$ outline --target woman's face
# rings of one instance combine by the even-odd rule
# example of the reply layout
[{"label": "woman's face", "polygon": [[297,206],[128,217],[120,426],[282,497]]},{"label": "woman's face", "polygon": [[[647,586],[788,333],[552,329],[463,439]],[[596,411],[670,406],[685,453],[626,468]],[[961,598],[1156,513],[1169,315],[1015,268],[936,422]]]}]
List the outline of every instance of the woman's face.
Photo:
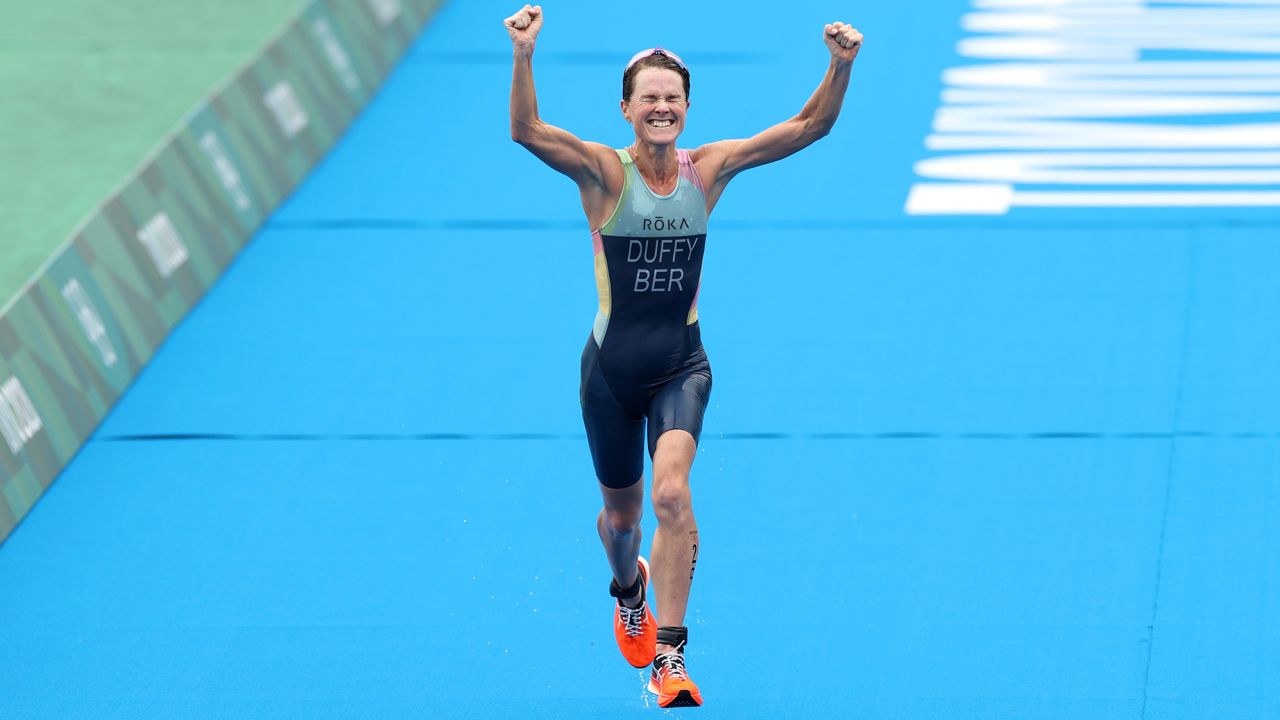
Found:
[{"label": "woman's face", "polygon": [[630,100],[622,101],[623,116],[632,124],[638,141],[659,145],[674,144],[684,127],[689,104],[683,89],[683,81],[680,74],[670,69],[645,67],[636,74]]}]

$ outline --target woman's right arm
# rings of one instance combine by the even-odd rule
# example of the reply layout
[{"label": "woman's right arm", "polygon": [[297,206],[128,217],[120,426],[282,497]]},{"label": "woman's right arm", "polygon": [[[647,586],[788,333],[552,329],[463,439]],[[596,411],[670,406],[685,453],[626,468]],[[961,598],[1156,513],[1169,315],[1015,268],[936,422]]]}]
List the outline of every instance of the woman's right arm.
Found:
[{"label": "woman's right arm", "polygon": [[543,20],[541,7],[526,5],[521,10],[504,21],[513,44],[513,76],[510,105],[512,139],[526,148],[550,167],[574,180],[584,191],[590,186],[602,187],[605,183],[602,170],[602,158],[614,152],[602,144],[584,142],[567,131],[544,122],[538,117],[537,102],[531,63],[536,37],[541,28]]}]

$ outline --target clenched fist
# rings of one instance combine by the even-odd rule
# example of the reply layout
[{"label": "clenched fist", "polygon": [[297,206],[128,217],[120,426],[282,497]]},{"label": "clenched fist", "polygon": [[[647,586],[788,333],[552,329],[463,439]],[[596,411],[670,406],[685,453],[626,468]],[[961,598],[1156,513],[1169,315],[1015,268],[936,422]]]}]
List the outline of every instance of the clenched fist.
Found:
[{"label": "clenched fist", "polygon": [[519,49],[531,52],[543,22],[542,10],[540,5],[525,5],[521,10],[504,20],[504,24],[514,45]]},{"label": "clenched fist", "polygon": [[863,35],[854,27],[842,22],[833,22],[825,26],[824,35],[824,40],[834,59],[846,62],[852,62],[856,57],[861,47],[863,40]]}]

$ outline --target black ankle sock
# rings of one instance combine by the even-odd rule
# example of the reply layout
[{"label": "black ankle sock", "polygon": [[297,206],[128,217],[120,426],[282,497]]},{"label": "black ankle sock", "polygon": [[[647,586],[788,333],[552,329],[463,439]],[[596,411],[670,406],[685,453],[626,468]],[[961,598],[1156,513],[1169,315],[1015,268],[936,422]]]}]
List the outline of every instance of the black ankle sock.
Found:
[{"label": "black ankle sock", "polygon": [[688,631],[687,626],[663,626],[658,628],[657,635],[657,644],[664,645],[669,645],[675,648],[677,652],[683,653],[684,648],[687,643]]},{"label": "black ankle sock", "polygon": [[614,597],[621,601],[637,597],[643,600],[644,583],[642,575],[638,573],[636,579],[630,587],[625,589],[621,588],[616,579],[611,580],[609,592]]}]

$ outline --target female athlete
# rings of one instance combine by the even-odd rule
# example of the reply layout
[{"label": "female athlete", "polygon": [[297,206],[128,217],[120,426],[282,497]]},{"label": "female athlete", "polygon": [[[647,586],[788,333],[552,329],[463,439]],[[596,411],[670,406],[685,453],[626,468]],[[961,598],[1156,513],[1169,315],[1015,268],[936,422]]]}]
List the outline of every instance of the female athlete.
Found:
[{"label": "female athlete", "polygon": [[[541,7],[527,5],[503,22],[513,43],[514,67],[510,105],[511,137],[549,166],[576,182],[592,233],[600,306],[582,358],[580,397],[585,428],[604,504],[596,525],[612,570],[615,636],[625,658],[635,667],[653,666],[650,684],[662,707],[701,705],[701,693],[688,676],[682,652],[688,637],[683,620],[700,545],[692,509],[689,476],[712,384],[711,371],[700,340],[697,301],[708,217],[729,182],[742,171],[785,158],[828,134],[837,119],[863,35],[841,21],[825,25],[823,38],[832,58],[822,82],[798,115],[747,139],[722,140],[689,151],[675,147],[689,114],[690,72],[672,51],[656,48],[636,53],[624,70],[620,111],[635,133],[634,141],[624,150],[584,141],[539,119],[531,60],[544,17]],[[651,553],[657,619],[646,601],[649,567],[640,554],[645,423],[653,469],[652,501],[658,522]]]}]

